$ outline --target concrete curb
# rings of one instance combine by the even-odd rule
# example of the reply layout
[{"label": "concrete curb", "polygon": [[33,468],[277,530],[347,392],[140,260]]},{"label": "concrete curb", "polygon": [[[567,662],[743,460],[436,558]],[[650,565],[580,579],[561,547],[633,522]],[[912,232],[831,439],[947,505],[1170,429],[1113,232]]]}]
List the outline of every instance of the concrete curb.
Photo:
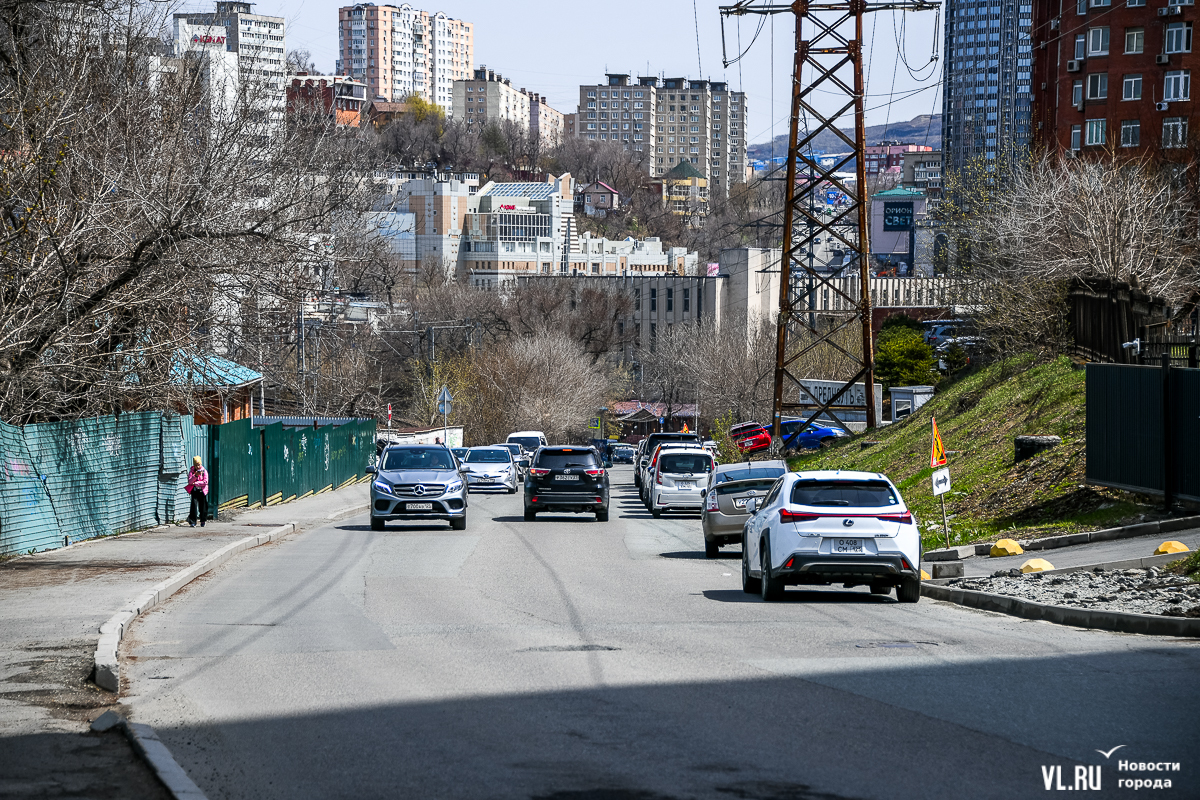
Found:
[{"label": "concrete curb", "polygon": [[365,512],[370,511],[370,503],[338,511],[324,518],[329,522],[336,521]]},{"label": "concrete curb", "polygon": [[[969,607],[998,612],[1033,620],[1039,620],[1097,630],[1165,636],[1200,637],[1200,618],[1187,618],[1078,608],[1038,603],[1009,596],[946,586],[943,581],[922,581],[921,594],[932,599],[945,601]],[[1143,568],[1162,565],[1180,559],[1180,553],[1051,570],[1040,574],[1047,575],[1091,570],[1098,566],[1108,570]]]},{"label": "concrete curb", "polygon": [[264,533],[248,537],[229,544],[156,585],[140,595],[100,626],[99,637],[94,655],[94,668],[93,677],[96,684],[119,695],[120,689],[120,668],[118,658],[118,651],[120,643],[133,621],[139,616],[167,599],[193,580],[220,565],[235,555],[249,549],[275,540],[299,529],[296,522],[288,522]]},{"label": "concrete curb", "polygon": [[190,779],[151,726],[131,723],[115,712],[110,710],[94,720],[91,726],[92,731],[103,732],[119,726],[135,750],[149,765],[159,780],[176,800],[207,800],[202,790]]},{"label": "concrete curb", "polygon": [[[1046,537],[1019,542],[1025,551],[1045,550],[1103,541],[1107,541],[1176,532],[1200,527],[1200,517],[1183,517],[1143,523],[1116,528]],[[923,560],[928,562],[957,560],[974,556],[986,556],[990,554],[991,543],[979,543],[928,551],[923,554]]]}]

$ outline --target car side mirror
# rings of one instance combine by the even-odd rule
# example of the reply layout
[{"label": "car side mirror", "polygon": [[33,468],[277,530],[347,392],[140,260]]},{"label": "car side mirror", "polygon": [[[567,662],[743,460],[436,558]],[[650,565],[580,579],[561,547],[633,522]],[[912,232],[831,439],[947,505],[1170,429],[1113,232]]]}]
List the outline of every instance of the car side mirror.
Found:
[{"label": "car side mirror", "polygon": [[377,474],[378,470],[376,466],[369,466],[365,469],[367,474]]},{"label": "car side mirror", "polygon": [[758,508],[758,499],[749,499],[746,504],[746,509],[748,513],[752,515],[755,514]]}]

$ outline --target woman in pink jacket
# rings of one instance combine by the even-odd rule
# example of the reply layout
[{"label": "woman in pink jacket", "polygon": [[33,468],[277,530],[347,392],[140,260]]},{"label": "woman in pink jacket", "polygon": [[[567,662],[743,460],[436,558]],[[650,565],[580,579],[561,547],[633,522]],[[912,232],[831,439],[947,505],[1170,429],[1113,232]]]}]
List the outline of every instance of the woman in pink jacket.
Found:
[{"label": "woman in pink jacket", "polygon": [[188,474],[187,490],[191,498],[191,505],[188,520],[189,524],[194,528],[198,517],[201,527],[204,527],[208,514],[208,473],[202,465],[200,456],[195,456]]}]

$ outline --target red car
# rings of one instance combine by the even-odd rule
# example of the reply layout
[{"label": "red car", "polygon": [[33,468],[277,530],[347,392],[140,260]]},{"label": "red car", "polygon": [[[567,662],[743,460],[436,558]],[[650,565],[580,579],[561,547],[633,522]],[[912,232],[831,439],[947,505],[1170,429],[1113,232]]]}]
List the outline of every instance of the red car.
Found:
[{"label": "red car", "polygon": [[750,453],[769,448],[772,443],[771,435],[763,426],[755,422],[746,422],[733,426],[728,433],[742,453]]}]

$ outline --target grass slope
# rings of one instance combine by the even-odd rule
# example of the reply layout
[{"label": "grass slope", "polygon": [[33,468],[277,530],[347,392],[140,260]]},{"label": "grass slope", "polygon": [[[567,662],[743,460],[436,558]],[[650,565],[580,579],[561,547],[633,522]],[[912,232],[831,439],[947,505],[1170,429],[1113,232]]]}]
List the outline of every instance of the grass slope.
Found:
[{"label": "grass slope", "polygon": [[[1066,358],[1039,364],[1030,357],[1016,357],[993,365],[961,379],[937,395],[908,420],[881,428],[871,437],[857,437],[833,449],[796,458],[791,462],[794,470],[851,469],[886,473],[898,486],[920,522],[926,548],[944,546],[940,502],[933,496],[930,478],[931,417],[935,417],[947,452],[953,488],[945,497],[952,545],[1005,535],[1017,538],[1111,527],[1153,510],[1136,503],[1131,495],[1084,485],[1085,453],[1085,372]],[[1059,435],[1063,444],[1016,465],[1012,437],[1024,434]],[[879,443],[864,449],[861,443],[868,438]]]}]

